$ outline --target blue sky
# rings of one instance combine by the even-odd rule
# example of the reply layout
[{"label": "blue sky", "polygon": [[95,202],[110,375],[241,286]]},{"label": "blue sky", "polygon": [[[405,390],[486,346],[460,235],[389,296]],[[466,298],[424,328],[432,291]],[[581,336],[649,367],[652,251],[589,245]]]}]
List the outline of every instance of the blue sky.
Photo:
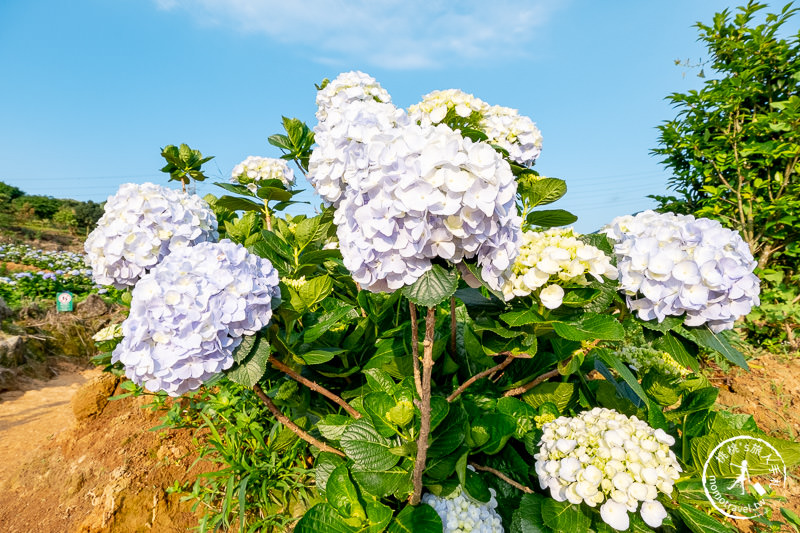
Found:
[{"label": "blue sky", "polygon": [[[275,1],[255,0],[6,0],[0,3],[0,180],[34,194],[102,201],[126,181],[167,183],[159,150],[165,145],[185,143],[215,157],[206,168],[213,179],[198,186],[199,194],[222,192],[210,182],[227,181],[233,166],[249,155],[279,156],[265,139],[280,130],[281,115],[297,117],[315,125],[314,84],[348,70],[361,70],[375,76],[398,106],[407,107],[434,89],[459,88],[493,104],[516,108],[536,122],[544,137],[544,150],[535,168],[545,175],[566,179],[570,192],[554,206],[572,210],[579,218],[576,229],[591,232],[615,216],[652,207],[645,195],[665,193],[668,174],[649,151],[657,145],[657,124],[676,116],[664,97],[701,86],[695,70],[675,65],[675,59],[697,61],[705,57],[693,23],[710,22],[714,13],[738,4],[713,0],[636,1],[546,0],[445,1],[441,0]],[[319,204],[306,184],[304,199]]]}]

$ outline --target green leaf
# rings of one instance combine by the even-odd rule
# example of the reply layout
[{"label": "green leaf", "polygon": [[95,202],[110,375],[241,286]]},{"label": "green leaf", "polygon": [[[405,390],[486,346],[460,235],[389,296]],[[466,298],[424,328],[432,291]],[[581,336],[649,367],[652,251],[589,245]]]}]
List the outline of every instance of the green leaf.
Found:
[{"label": "green leaf", "polygon": [[697,360],[690,355],[680,340],[668,332],[661,337],[653,342],[653,347],[663,350],[668,353],[678,362],[685,367],[690,368],[695,372],[699,372],[699,364]]},{"label": "green leaf", "polygon": [[471,430],[483,429],[488,434],[489,438],[480,447],[476,452],[481,452],[490,455],[498,453],[505,445],[509,438],[515,434],[517,426],[516,420],[512,417],[501,413],[489,413],[472,423]]},{"label": "green leaf", "polygon": [[364,531],[364,533],[380,533],[384,531],[392,519],[393,512],[391,508],[379,502],[368,502],[366,510],[369,525]]},{"label": "green leaf", "polygon": [[518,508],[513,512],[510,533],[551,533],[552,530],[543,523],[541,507],[545,498],[538,494],[524,494],[521,499]]},{"label": "green leaf", "polygon": [[316,340],[332,327],[342,321],[345,317],[350,318],[357,318],[357,313],[354,307],[343,303],[337,300],[336,302],[340,307],[332,311],[321,316],[316,324],[304,330],[303,338],[306,343],[310,343]]},{"label": "green leaf", "polygon": [[465,482],[462,487],[467,495],[478,502],[485,503],[491,499],[491,494],[488,487],[481,477],[478,473],[468,469],[465,476]]},{"label": "green leaf", "polygon": [[330,414],[321,418],[316,427],[324,438],[328,440],[335,441],[339,440],[348,426],[353,420],[350,416],[337,414]]},{"label": "green leaf", "polygon": [[322,275],[311,279],[301,286],[297,292],[300,298],[307,308],[311,308],[318,303],[325,299],[333,291],[333,282],[330,276],[326,275]]},{"label": "green leaf", "polygon": [[395,400],[385,392],[380,391],[370,393],[365,396],[363,401],[364,408],[370,417],[377,432],[386,437],[391,437],[397,433],[394,429],[394,425],[388,417],[390,411],[395,405]]},{"label": "green leaf", "polygon": [[531,207],[553,203],[565,195],[567,191],[567,186],[565,181],[557,178],[542,178],[531,183],[528,189],[527,200],[526,204]]},{"label": "green leaf", "polygon": [[268,137],[268,142],[272,145],[289,152],[293,151],[293,147],[288,137],[284,135],[280,134],[275,134]]},{"label": "green leaf", "polygon": [[334,508],[329,503],[320,503],[315,505],[305,513],[295,526],[294,533],[356,533],[360,530],[358,527],[348,524]]},{"label": "green leaf", "polygon": [[449,412],[450,403],[444,397],[436,395],[431,396],[431,413],[430,430],[432,433],[447,416]]},{"label": "green leaf", "polygon": [[383,498],[396,492],[409,482],[411,474],[408,470],[399,465],[388,469],[373,469],[367,468],[354,464],[351,470],[351,475],[362,489],[371,494],[377,498]]},{"label": "green leaf", "polygon": [[298,248],[302,250],[306,246],[317,238],[317,232],[320,228],[321,216],[314,217],[305,219],[299,222],[295,228],[294,232]]},{"label": "green leaf", "polygon": [[513,311],[502,314],[498,317],[510,326],[515,327],[538,323],[544,323],[548,321],[533,309],[525,309],[527,310]]},{"label": "green leaf", "polygon": [[397,464],[401,458],[391,452],[392,442],[380,435],[374,427],[363,418],[351,424],[345,431],[340,440],[342,448],[346,455],[356,463],[359,467],[380,470],[388,470]]},{"label": "green leaf", "polygon": [[528,224],[544,227],[546,228],[564,226],[574,223],[578,218],[568,211],[557,209],[559,210],[545,210],[535,211],[529,214],[526,220]]},{"label": "green leaf", "polygon": [[241,342],[237,348],[232,352],[233,358],[235,363],[240,363],[249,356],[255,347],[259,338],[258,335],[249,335],[243,337]]},{"label": "green leaf", "polygon": [[637,319],[637,322],[641,324],[645,328],[665,333],[683,325],[683,317],[665,317],[663,321],[659,322],[656,320],[645,321]]},{"label": "green leaf", "polygon": [[546,498],[541,504],[542,517],[544,524],[556,531],[560,532],[579,533],[583,533],[588,532],[591,524],[591,520],[581,507],[571,504],[567,501],[559,502],[551,498]]},{"label": "green leaf", "polygon": [[326,497],[330,505],[339,512],[340,515],[346,518],[353,516],[362,520],[366,519],[366,514],[360,502],[357,490],[351,479],[347,466],[343,464],[336,467],[330,475],[327,481],[326,488]]},{"label": "green leaf", "polygon": [[[716,433],[694,438],[689,441],[692,461],[697,471],[703,471],[705,462],[709,459],[717,446],[727,440],[739,437],[753,437],[745,440],[741,438],[724,445],[722,451],[730,451],[732,446],[736,448],[735,455],[737,461],[709,460],[707,474],[725,478],[736,478],[740,473],[739,465],[742,458],[747,460],[750,475],[768,474],[770,465],[778,464],[782,461],[789,470],[800,464],[800,443],[792,442],[770,437],[760,433],[752,433],[740,430],[726,430]],[[780,459],[770,447],[752,439],[758,439],[767,443],[776,449]],[[744,450],[745,443],[750,445],[748,450]],[[752,446],[759,446],[758,450]]]},{"label": "green leaf", "polygon": [[585,313],[578,321],[570,323],[562,322],[554,322],[553,327],[556,334],[565,339],[574,341],[591,340],[623,340],[625,336],[625,332],[623,326],[612,316],[593,313]]},{"label": "green leaf", "polygon": [[684,504],[678,508],[678,512],[687,527],[695,533],[734,533],[736,529],[718,521],[692,506]]},{"label": "green leaf", "polygon": [[368,385],[372,391],[382,391],[388,393],[392,393],[396,385],[394,381],[387,372],[376,368],[372,368],[366,370],[363,372]]},{"label": "green leaf", "polygon": [[732,347],[724,335],[713,333],[706,325],[698,328],[677,328],[676,331],[683,336],[693,341],[707,349],[715,351],[719,353],[732,363],[749,370],[748,365],[741,352]]},{"label": "green leaf", "polygon": [[648,397],[635,377],[630,370],[614,353],[607,349],[601,348],[593,351],[604,363],[615,370],[625,382],[646,405],[648,402]]},{"label": "green leaf", "polygon": [[297,354],[297,357],[307,364],[312,365],[320,364],[328,362],[336,356],[346,351],[345,350],[336,348],[325,347],[312,350],[303,354]]},{"label": "green leaf", "polygon": [[215,205],[219,207],[233,211],[252,211],[263,212],[264,207],[263,205],[246,198],[227,196],[229,195],[224,195],[216,200]]},{"label": "green leaf", "polygon": [[261,199],[267,201],[274,201],[285,202],[291,200],[293,195],[292,192],[280,187],[261,186],[257,188],[256,195]]},{"label": "green leaf", "polygon": [[457,449],[464,440],[466,431],[467,419],[467,415],[463,407],[459,404],[453,404],[449,405],[449,412],[442,423],[431,434],[428,451],[428,457],[433,458],[440,457],[448,455]]},{"label": "green leaf", "polygon": [[259,381],[266,371],[266,367],[270,353],[270,347],[266,340],[260,339],[257,346],[241,363],[235,364],[225,373],[226,377],[232,381],[247,388],[252,388]]},{"label": "green leaf", "polygon": [[421,505],[415,506],[407,505],[394,519],[388,526],[387,533],[442,533],[444,527],[438,514],[430,505]]},{"label": "green leaf", "polygon": [[667,413],[668,417],[674,419],[694,412],[701,411],[710,410],[713,406],[717,398],[719,391],[716,387],[708,387],[689,392],[683,399],[679,407]]},{"label": "green leaf", "polygon": [[571,383],[565,383],[545,382],[538,385],[526,393],[522,395],[522,400],[534,408],[537,408],[548,402],[555,404],[560,412],[564,412],[567,408],[577,397],[577,390],[575,384]]},{"label": "green leaf", "polygon": [[458,274],[454,269],[446,270],[438,265],[433,265],[433,267],[425,273],[414,283],[402,289],[403,295],[416,305],[429,308],[433,307],[446,300],[455,293],[458,285]]}]

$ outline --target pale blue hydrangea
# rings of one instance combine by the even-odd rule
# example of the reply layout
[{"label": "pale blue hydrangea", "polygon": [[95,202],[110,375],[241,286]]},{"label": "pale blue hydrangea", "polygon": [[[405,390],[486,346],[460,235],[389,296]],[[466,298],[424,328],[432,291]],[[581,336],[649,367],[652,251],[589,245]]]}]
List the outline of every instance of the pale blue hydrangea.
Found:
[{"label": "pale blue hydrangea", "polygon": [[279,275],[268,260],[250,253],[242,246],[226,239],[218,243],[207,242],[175,250],[140,280],[133,289],[130,315],[122,324],[124,339],[113,352],[112,362],[122,361],[128,378],[151,391],[165,391],[172,396],[178,396],[196,388],[216,374],[231,367],[233,363],[232,352],[241,342],[243,336],[255,334],[269,322],[274,307],[280,303]]},{"label": "pale blue hydrangea", "polygon": [[317,147],[311,157],[309,180],[324,199],[336,208],[334,220],[344,263],[363,288],[373,291],[391,291],[413,283],[432,266],[431,260],[438,257],[454,263],[475,257],[481,266],[483,278],[493,287],[499,288],[501,275],[514,259],[521,221],[515,206],[516,183],[508,163],[488,144],[470,141],[446,126],[422,126],[411,121],[404,112],[387,103],[356,99],[341,107],[329,109],[324,120],[315,129]]},{"label": "pale blue hydrangea", "polygon": [[332,110],[345,108],[351,103],[359,101],[371,101],[387,103],[391,102],[391,98],[388,92],[372,77],[360,71],[343,72],[317,92],[316,101],[317,108],[316,117],[321,123],[329,118],[328,114]]},{"label": "pale blue hydrangea", "polygon": [[245,160],[235,166],[232,171],[230,182],[238,184],[245,185],[249,191],[255,194],[259,186],[259,182],[272,179],[280,180],[284,186],[288,187],[292,185],[294,181],[294,173],[285,160],[281,159],[252,156],[248,156]]},{"label": "pale blue hydrangea", "polygon": [[714,332],[732,328],[736,319],[749,313],[752,307],[759,304],[759,280],[753,271],[757,265],[748,246],[737,232],[725,228],[717,221],[685,215],[647,211],[632,216],[617,217],[604,231],[615,243],[614,250],[620,275],[620,288],[626,294],[628,307],[642,319],[663,321],[666,316],[685,316],[685,324],[689,326],[707,325]]},{"label": "pale blue hydrangea", "polygon": [[429,493],[424,494],[421,499],[422,503],[427,504],[434,508],[441,519],[443,524],[443,533],[503,533],[504,529],[500,515],[496,511],[497,503],[494,489],[489,488],[491,496],[490,501],[483,504],[478,503],[468,497],[459,486],[454,493],[446,497],[439,497]]},{"label": "pale blue hydrangea", "polygon": [[150,183],[140,184],[129,183],[121,186],[116,194],[108,198],[103,215],[84,244],[87,265],[91,267],[94,281],[100,285],[111,285],[121,289],[135,284],[139,278],[171,252],[197,243],[218,240],[216,217],[206,202],[198,196],[189,194]]}]

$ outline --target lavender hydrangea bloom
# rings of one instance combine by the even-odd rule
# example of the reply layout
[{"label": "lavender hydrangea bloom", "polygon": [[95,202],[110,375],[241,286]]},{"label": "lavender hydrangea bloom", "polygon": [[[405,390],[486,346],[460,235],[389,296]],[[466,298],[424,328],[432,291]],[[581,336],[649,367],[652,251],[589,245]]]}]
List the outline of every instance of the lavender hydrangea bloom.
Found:
[{"label": "lavender hydrangea bloom", "polygon": [[516,183],[508,163],[488,144],[470,141],[446,126],[423,126],[411,121],[405,113],[390,104],[368,99],[354,99],[341,106],[327,109],[325,117],[315,129],[317,147],[311,157],[309,180],[326,201],[336,208],[334,220],[345,265],[363,288],[373,291],[391,291],[413,283],[432,266],[431,259],[439,257],[455,263],[477,257],[486,283],[499,288],[499,278],[515,257],[520,221],[515,204]]},{"label": "lavender hydrangea bloom", "polygon": [[150,183],[140,184],[129,183],[121,186],[117,193],[109,198],[105,206],[105,212],[85,242],[86,264],[91,267],[93,279],[98,285],[111,285],[121,289],[135,284],[139,278],[171,252],[201,242],[218,240],[217,219],[207,203],[199,197]]},{"label": "lavender hydrangea bloom", "polygon": [[279,304],[279,275],[268,260],[249,253],[245,248],[226,239],[218,243],[207,242],[175,250],[140,280],[133,290],[130,315],[122,324],[124,339],[113,352],[112,361],[124,363],[127,378],[152,391],[164,390],[171,396],[178,396],[196,388],[216,374],[231,367],[233,363],[232,352],[241,342],[243,336],[255,334],[269,322],[273,308]]},{"label": "lavender hydrangea bloom", "polygon": [[736,319],[749,313],[752,307],[759,304],[759,279],[752,273],[756,265],[748,246],[737,232],[725,228],[717,221],[685,215],[646,211],[636,215],[617,218],[603,231],[616,242],[614,249],[620,274],[620,286],[626,295],[629,309],[637,312],[641,319],[663,321],[666,316],[686,315],[685,324],[689,326],[707,325],[714,332],[732,328]]}]

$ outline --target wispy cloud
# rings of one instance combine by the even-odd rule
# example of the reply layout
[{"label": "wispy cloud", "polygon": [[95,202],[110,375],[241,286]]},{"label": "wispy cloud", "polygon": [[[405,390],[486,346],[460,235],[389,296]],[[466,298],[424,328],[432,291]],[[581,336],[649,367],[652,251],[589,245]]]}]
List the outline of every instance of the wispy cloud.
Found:
[{"label": "wispy cloud", "polygon": [[339,64],[359,60],[371,65],[394,69],[431,68],[455,62],[495,61],[497,57],[520,57],[537,32],[566,1],[561,0],[246,0],[153,0],[159,9],[186,11],[203,24],[227,26],[236,31],[264,34],[277,41],[302,47],[320,62]]}]

